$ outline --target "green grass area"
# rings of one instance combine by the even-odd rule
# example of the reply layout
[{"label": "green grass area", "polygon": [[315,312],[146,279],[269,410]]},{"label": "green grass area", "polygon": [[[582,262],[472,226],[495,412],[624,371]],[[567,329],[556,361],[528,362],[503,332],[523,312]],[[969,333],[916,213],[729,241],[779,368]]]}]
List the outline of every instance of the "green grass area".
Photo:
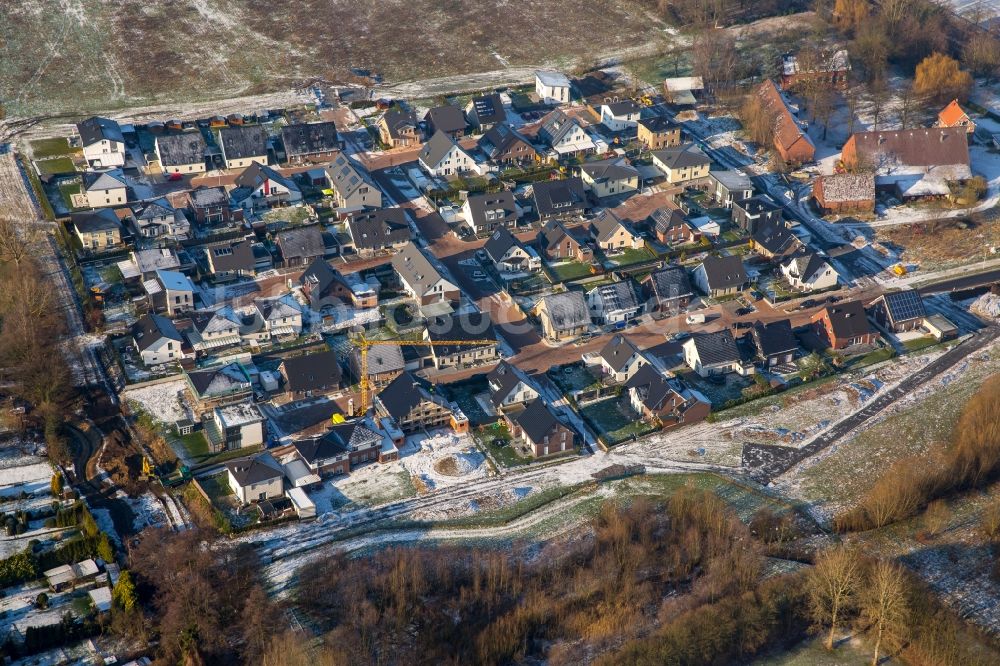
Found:
[{"label": "green grass area", "polygon": [[38,169],[41,174],[48,174],[71,173],[75,172],[76,170],[73,160],[67,157],[60,157],[51,159],[39,160],[35,162]]},{"label": "green grass area", "polygon": [[59,184],[59,190],[65,205],[69,209],[73,209],[73,195],[81,193],[82,187],[80,182],[64,182]]},{"label": "green grass area", "polygon": [[209,497],[214,505],[218,505],[219,502],[225,503],[236,499],[234,494],[228,482],[228,476],[225,472],[212,476],[198,479],[199,484]]},{"label": "green grass area", "polygon": [[770,395],[722,410],[713,412],[708,419],[713,422],[729,419],[755,416],[765,409],[783,404],[783,401],[800,391],[818,387],[825,383],[837,379],[839,375],[831,375],[797,385],[783,392]]},{"label": "green grass area", "polygon": [[867,654],[852,640],[841,644],[833,651],[828,651],[823,644],[823,637],[815,637],[808,640],[780,655],[770,655],[751,662],[755,666],[864,666],[871,663],[871,656]]},{"label": "green grass area", "polygon": [[931,335],[921,337],[903,342],[904,348],[909,352],[915,352],[923,350],[938,344],[938,340]]},{"label": "green grass area", "polygon": [[691,71],[690,59],[686,53],[682,52],[676,56],[660,54],[630,61],[627,64],[627,69],[631,71],[634,76],[646,83],[655,86],[659,89],[664,79],[689,75]]},{"label": "green grass area", "polygon": [[627,266],[638,263],[646,262],[655,259],[656,255],[646,247],[636,249],[629,248],[620,253],[609,257],[609,261],[613,264],[619,267]]},{"label": "green grass area", "polygon": [[187,435],[176,437],[175,442],[181,446],[187,453],[189,458],[193,460],[196,464],[201,463],[212,457],[207,439],[202,431],[195,431]]},{"label": "green grass area", "polygon": [[[511,443],[511,435],[508,428],[502,421],[498,422],[485,427],[481,433],[476,433],[475,438],[479,447],[489,454],[499,465],[509,468],[526,465],[534,462],[532,458],[519,455]],[[504,444],[498,444],[494,440],[502,440]]]},{"label": "green grass area", "polygon": [[555,368],[548,375],[552,380],[564,393],[568,393],[589,387],[598,382],[598,378],[587,369],[587,367],[581,364],[574,364]]},{"label": "green grass area", "polygon": [[633,436],[641,436],[654,431],[655,427],[639,419],[625,413],[621,406],[621,397],[615,396],[589,404],[579,409],[581,416],[590,423],[609,445],[614,445],[633,438]]},{"label": "green grass area", "polygon": [[591,275],[591,265],[589,264],[577,261],[569,261],[556,264],[550,264],[549,269],[559,282],[574,280]]},{"label": "green grass area", "polygon": [[80,154],[80,150],[71,147],[67,138],[63,137],[54,137],[52,138],[39,139],[30,142],[31,150],[33,155],[36,160],[65,156],[69,155]]},{"label": "green grass area", "polygon": [[896,354],[895,350],[888,346],[877,349],[866,354],[854,357],[845,363],[844,367],[852,370],[862,368],[892,359]]}]

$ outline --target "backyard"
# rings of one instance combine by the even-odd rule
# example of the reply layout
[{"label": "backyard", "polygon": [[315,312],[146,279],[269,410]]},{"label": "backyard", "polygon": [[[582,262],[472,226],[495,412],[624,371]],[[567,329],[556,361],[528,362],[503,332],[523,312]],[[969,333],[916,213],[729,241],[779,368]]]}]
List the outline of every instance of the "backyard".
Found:
[{"label": "backyard", "polygon": [[509,429],[501,420],[493,424],[484,427],[482,431],[475,434],[474,438],[481,449],[485,452],[498,464],[506,468],[521,466],[532,462],[531,458],[520,455],[512,444],[512,439]]},{"label": "backyard", "polygon": [[39,160],[78,154],[82,151],[78,149],[72,148],[69,144],[69,140],[64,137],[52,137],[50,138],[39,139],[30,142],[31,150],[34,159]]},{"label": "backyard", "polygon": [[622,267],[644,262],[651,261],[657,258],[655,254],[647,248],[645,247],[636,249],[629,248],[619,253],[608,256],[604,263],[606,267]]},{"label": "backyard", "polygon": [[556,282],[562,282],[574,280],[591,275],[591,264],[585,263],[578,261],[567,261],[555,264],[549,264],[548,269],[555,278]]},{"label": "backyard", "polygon": [[656,427],[629,414],[622,408],[620,397],[614,396],[609,398],[602,399],[579,408],[579,413],[598,433],[608,445],[615,445],[645,435],[658,429]]}]

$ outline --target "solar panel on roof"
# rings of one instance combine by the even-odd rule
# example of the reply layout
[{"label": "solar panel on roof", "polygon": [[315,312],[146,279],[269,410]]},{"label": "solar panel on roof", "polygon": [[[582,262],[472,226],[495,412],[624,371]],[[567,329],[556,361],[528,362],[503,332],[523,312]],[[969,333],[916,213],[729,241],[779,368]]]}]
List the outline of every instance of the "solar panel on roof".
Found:
[{"label": "solar panel on roof", "polygon": [[925,312],[922,301],[918,292],[910,290],[885,295],[886,302],[894,319],[899,320],[905,320],[917,318],[924,316]]}]

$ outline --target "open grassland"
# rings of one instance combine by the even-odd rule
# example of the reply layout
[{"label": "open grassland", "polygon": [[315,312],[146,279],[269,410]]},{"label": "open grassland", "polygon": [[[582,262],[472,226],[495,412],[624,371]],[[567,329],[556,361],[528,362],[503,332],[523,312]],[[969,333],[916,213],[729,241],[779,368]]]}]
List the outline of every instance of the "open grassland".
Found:
[{"label": "open grassland", "polygon": [[[282,4],[277,11],[270,0],[164,0],[154,3],[143,0],[41,0],[6,3],[0,25],[0,95],[12,116],[45,113],[79,113],[147,104],[177,103],[285,90],[314,79],[344,80],[353,66],[380,72],[389,83],[523,67],[548,65],[569,67],[663,39],[660,22],[637,0],[580,0],[468,3],[457,0],[336,0]],[[614,29],[593,30],[598,24]]]}]

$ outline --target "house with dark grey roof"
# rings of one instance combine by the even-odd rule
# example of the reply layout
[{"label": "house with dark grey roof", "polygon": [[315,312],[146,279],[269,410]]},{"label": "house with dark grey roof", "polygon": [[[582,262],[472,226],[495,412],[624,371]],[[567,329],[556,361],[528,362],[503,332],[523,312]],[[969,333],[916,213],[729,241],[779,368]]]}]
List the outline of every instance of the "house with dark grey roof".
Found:
[{"label": "house with dark grey roof", "polygon": [[439,130],[425,143],[418,156],[418,160],[422,168],[430,175],[436,177],[444,177],[458,175],[464,172],[477,170],[476,161],[455,140],[452,136]]},{"label": "house with dark grey roof", "polygon": [[503,165],[521,165],[533,162],[537,155],[537,151],[529,140],[506,123],[499,123],[490,128],[478,141],[477,146],[482,153],[486,155],[491,163]]},{"label": "house with dark grey roof", "polygon": [[643,295],[646,299],[645,307],[647,311],[672,312],[679,312],[688,306],[694,297],[687,271],[683,266],[667,266],[652,272],[642,280]]},{"label": "house with dark grey roof", "polygon": [[282,496],[284,492],[284,474],[282,468],[268,452],[248,459],[235,461],[226,464],[228,480],[230,487],[243,504],[268,500]]},{"label": "house with dark grey roof", "polygon": [[536,211],[541,220],[581,216],[590,206],[586,196],[582,180],[577,176],[564,179],[534,182],[532,188]]},{"label": "house with dark grey roof", "polygon": [[684,341],[682,345],[685,363],[700,376],[705,377],[736,372],[742,375],[753,374],[754,370],[752,365],[745,363],[734,338],[731,332],[727,328],[716,332],[696,334]]},{"label": "house with dark grey roof", "polygon": [[[423,339],[439,343],[446,342],[455,342],[456,344],[438,344],[430,347],[435,368],[440,370],[458,368],[463,368],[492,363],[498,359],[497,336],[489,313],[467,312],[460,314],[451,314],[434,316],[427,319]],[[486,340],[493,341],[492,344],[476,344]],[[470,344],[461,344],[466,341]]]},{"label": "house with dark grey roof", "polygon": [[818,337],[826,341],[830,348],[838,350],[859,345],[871,345],[875,343],[878,337],[877,332],[872,328],[866,315],[864,304],[859,300],[840,302],[826,307],[812,316],[811,322]]},{"label": "house with dark grey roof", "polygon": [[150,366],[179,361],[183,355],[181,348],[183,343],[183,338],[172,321],[165,317],[154,314],[145,314],[130,329],[131,339],[144,364]]},{"label": "house with dark grey roof", "polygon": [[620,195],[638,191],[640,182],[640,173],[626,158],[614,158],[584,163],[580,168],[581,178],[586,189],[598,198],[602,198]]},{"label": "house with dark grey roof", "polygon": [[155,136],[154,145],[154,150],[163,173],[180,173],[189,174],[204,173],[206,169],[206,155],[208,148],[206,141],[199,131],[172,134],[163,134]]},{"label": "house with dark grey roof", "polygon": [[501,361],[487,376],[487,381],[490,391],[491,402],[497,410],[503,412],[522,407],[527,403],[538,398],[540,394],[533,380],[522,370],[516,366],[505,361]]},{"label": "house with dark grey roof", "polygon": [[114,211],[108,208],[102,208],[94,210],[71,214],[71,224],[74,232],[85,250],[98,251],[119,247],[122,243],[122,225]]},{"label": "house with dark grey roof", "polygon": [[211,226],[225,225],[244,221],[244,211],[240,208],[231,204],[231,199],[224,187],[206,187],[202,186],[191,191],[188,196],[189,206],[198,225]]},{"label": "house with dark grey roof", "polygon": [[428,385],[408,372],[403,372],[375,396],[374,402],[376,413],[380,418],[390,417],[397,427],[405,433],[438,428],[450,425],[457,430],[461,423],[454,418],[456,409],[445,398],[436,393],[432,393]]},{"label": "house with dark grey roof", "polygon": [[416,117],[412,111],[408,111],[398,108],[394,108],[386,111],[378,121],[377,126],[382,143],[390,148],[409,147],[420,143],[421,135]]},{"label": "house with dark grey roof", "polygon": [[459,288],[444,277],[415,243],[411,242],[403,246],[393,257],[391,262],[403,288],[410,297],[415,299],[422,309],[433,304],[444,303],[455,305],[459,303],[461,295]]},{"label": "house with dark grey roof", "polygon": [[754,189],[749,177],[745,174],[734,170],[718,170],[709,172],[709,190],[716,202],[730,209],[734,203],[752,197]]},{"label": "house with dark grey roof", "polygon": [[766,368],[792,363],[800,347],[798,342],[793,332],[790,320],[783,319],[767,323],[755,322],[748,335],[756,352],[758,362]]},{"label": "house with dark grey roof", "polygon": [[481,132],[485,132],[498,124],[507,122],[507,115],[500,95],[495,93],[472,98],[466,108],[466,113],[470,123]]},{"label": "house with dark grey roof", "polygon": [[734,202],[732,208],[732,219],[734,224],[748,233],[752,234],[759,228],[767,223],[780,223],[782,219],[781,207],[768,197],[763,194],[746,200]]},{"label": "house with dark grey roof", "polygon": [[505,414],[505,418],[512,435],[516,441],[520,441],[523,447],[529,450],[532,456],[537,458],[575,450],[576,433],[572,428],[562,423],[542,398],[533,400],[523,411]]},{"label": "house with dark grey roof", "polygon": [[589,309],[584,294],[577,290],[545,295],[539,300],[534,309],[534,314],[541,322],[543,333],[548,340],[557,341],[580,336],[588,330],[591,324]]},{"label": "house with dark grey roof", "polygon": [[619,101],[606,101],[599,108],[601,123],[612,132],[624,132],[634,129],[637,125],[641,112],[641,107],[631,99],[626,99]]},{"label": "house with dark grey roof", "polygon": [[[368,377],[373,388],[379,389],[387,385],[404,371],[407,365],[401,347],[397,345],[374,345],[369,348],[367,355]],[[355,346],[351,351],[347,361],[351,375],[355,382],[360,381],[362,372],[360,352]]]},{"label": "house with dark grey roof", "polygon": [[646,149],[654,151],[673,146],[681,145],[681,127],[664,116],[655,115],[644,118],[640,118],[637,122],[637,139]]},{"label": "house with dark grey roof", "polygon": [[894,333],[900,333],[917,329],[921,327],[927,314],[925,310],[921,295],[915,289],[905,289],[899,291],[884,293],[869,303],[867,309],[875,323],[882,328]]},{"label": "house with dark grey roof", "polygon": [[444,105],[430,108],[424,117],[429,133],[433,134],[439,131],[456,139],[464,135],[468,124],[463,111],[458,107],[450,105]]},{"label": "house with dark grey roof", "polygon": [[383,204],[382,193],[364,167],[350,159],[347,155],[340,152],[326,170],[326,175],[329,188],[334,191],[334,200],[336,207],[347,211],[368,208],[381,208]]},{"label": "house with dark grey roof", "polygon": [[311,162],[330,161],[340,150],[342,145],[334,121],[293,124],[282,127],[281,135],[287,162],[297,164]]},{"label": "house with dark grey roof", "polygon": [[310,225],[283,230],[275,235],[275,242],[280,250],[285,266],[302,266],[307,265],[317,258],[323,258],[327,251],[321,227],[317,225]]},{"label": "house with dark grey roof", "polygon": [[682,183],[707,177],[710,169],[711,159],[701,151],[696,144],[691,143],[654,150],[651,154],[652,162],[664,175],[668,183]]},{"label": "house with dark grey roof", "polygon": [[355,250],[360,256],[369,257],[397,250],[411,240],[412,236],[405,209],[399,208],[389,208],[377,210],[368,210],[354,213],[348,219],[347,226],[348,234]]},{"label": "house with dark grey roof", "polygon": [[779,269],[791,288],[803,291],[817,291],[831,288],[837,285],[839,276],[837,272],[825,258],[815,253],[804,253],[785,259]]},{"label": "house with dark grey roof", "polygon": [[282,359],[278,369],[284,381],[284,390],[295,399],[324,395],[339,390],[341,385],[342,373],[336,353],[331,350],[288,357]]},{"label": "house with dark grey roof", "polygon": [[238,125],[221,128],[218,132],[219,144],[225,164],[227,169],[242,169],[248,167],[253,163],[265,166],[268,164],[268,145],[269,141],[267,132],[262,125]]},{"label": "house with dark grey roof", "polygon": [[462,215],[470,227],[478,234],[489,234],[499,227],[512,228],[516,226],[520,212],[512,192],[504,190],[496,193],[486,193],[472,194],[468,196],[462,207]]},{"label": "house with dark grey roof", "polygon": [[236,179],[235,183],[236,187],[231,193],[231,201],[248,212],[277,205],[294,204],[302,201],[302,193],[300,188],[293,178],[284,175],[266,165],[253,161]]},{"label": "house with dark grey roof", "polygon": [[350,304],[357,308],[365,308],[374,307],[377,303],[377,296],[355,292],[344,276],[337,270],[333,268],[322,258],[316,258],[305,270],[299,280],[303,295],[305,295],[311,308],[317,311],[346,304]]},{"label": "house with dark grey roof", "polygon": [[541,267],[541,260],[534,248],[525,245],[520,241],[505,227],[499,227],[489,238],[482,249],[500,273],[519,273],[529,271],[538,271]]},{"label": "house with dark grey roof", "polygon": [[648,360],[635,344],[623,335],[617,333],[608,342],[599,353],[602,371],[609,380],[616,383],[626,382],[643,367],[649,364]]},{"label": "house with dark grey roof", "polygon": [[256,271],[256,260],[249,240],[239,240],[234,242],[205,247],[205,255],[209,270],[216,281],[232,280],[238,277],[253,276]]},{"label": "house with dark grey roof", "polygon": [[291,292],[277,297],[254,299],[254,306],[263,324],[264,331],[272,338],[294,337],[301,334],[303,325],[302,307]]},{"label": "house with dark grey roof", "polygon": [[642,306],[638,298],[633,282],[630,279],[598,286],[587,292],[587,301],[591,319],[598,324],[606,325],[623,323],[638,316]]},{"label": "house with dark grey roof", "polygon": [[672,247],[685,245],[700,242],[702,238],[702,232],[692,224],[688,218],[681,210],[662,207],[653,211],[647,219],[647,224],[659,242]]},{"label": "house with dark grey roof", "polygon": [[549,260],[554,261],[574,259],[580,261],[591,261],[593,250],[583,237],[575,235],[560,221],[553,219],[547,222],[537,235],[536,241],[542,254]]},{"label": "house with dark grey roof", "polygon": [[218,366],[186,372],[185,376],[188,386],[200,409],[228,404],[243,402],[251,395],[251,382],[248,374],[240,364],[235,362],[222,366]]},{"label": "house with dark grey roof", "polygon": [[133,223],[138,236],[148,239],[165,237],[177,240],[186,239],[190,231],[190,223],[183,209],[173,207],[166,198],[162,197],[136,205],[133,208]]},{"label": "house with dark grey roof", "polygon": [[123,166],[125,162],[126,150],[123,135],[119,124],[114,120],[96,116],[87,119],[77,124],[76,128],[80,138],[80,144],[89,167],[98,169]]},{"label": "house with dark grey roof", "polygon": [[545,142],[558,157],[566,157],[579,156],[594,152],[596,146],[593,140],[577,119],[568,115],[557,108],[542,119],[538,132],[539,139]]},{"label": "house with dark grey roof", "polygon": [[641,249],[646,245],[642,236],[629,224],[609,210],[605,210],[592,220],[590,226],[590,233],[596,244],[607,254],[619,253],[629,249]]},{"label": "house with dark grey roof", "polygon": [[638,370],[625,384],[625,398],[630,408],[645,420],[658,423],[665,429],[703,421],[711,412],[711,403],[705,396],[693,390],[678,377],[666,376],[650,364],[646,364]]},{"label": "house with dark grey roof", "polygon": [[750,236],[750,247],[763,257],[774,260],[780,260],[796,253],[803,248],[802,244],[788,226],[780,222],[768,222],[758,227],[756,231]]},{"label": "house with dark grey roof", "polygon": [[128,183],[121,169],[116,169],[104,171],[87,171],[82,176],[82,191],[86,197],[88,205],[92,208],[121,205],[128,201]]},{"label": "house with dark grey roof", "polygon": [[718,256],[708,256],[693,270],[692,279],[694,283],[703,293],[712,297],[717,297],[734,294],[744,290],[749,286],[749,280],[741,258],[737,255]]},{"label": "house with dark grey roof", "polygon": [[346,474],[350,472],[350,449],[341,437],[335,435],[325,436],[304,438],[294,441],[293,445],[298,456],[305,464],[310,472],[322,477],[333,475]]}]

